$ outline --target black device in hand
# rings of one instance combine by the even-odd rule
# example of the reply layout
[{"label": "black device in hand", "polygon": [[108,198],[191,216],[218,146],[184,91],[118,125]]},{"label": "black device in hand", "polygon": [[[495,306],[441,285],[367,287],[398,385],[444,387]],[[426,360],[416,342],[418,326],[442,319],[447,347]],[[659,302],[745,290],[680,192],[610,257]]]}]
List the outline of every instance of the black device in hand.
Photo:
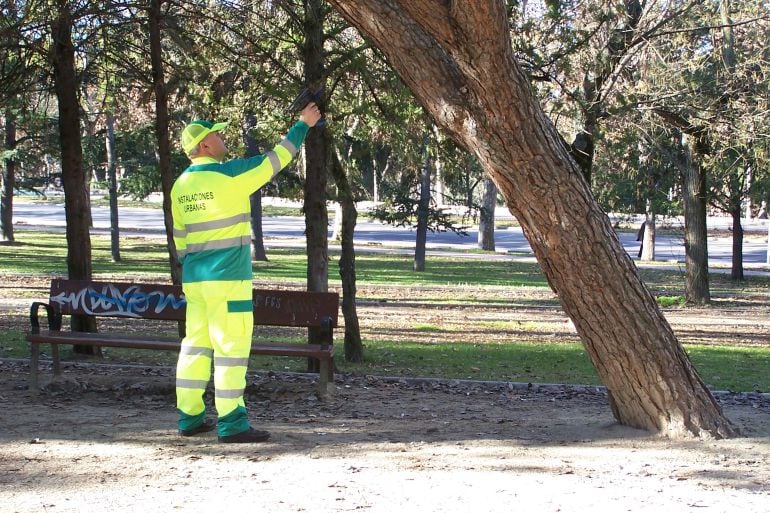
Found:
[{"label": "black device in hand", "polygon": [[316,124],[315,127],[322,127],[326,125],[326,120],[323,114],[324,108],[324,98],[325,88],[321,87],[314,90],[306,86],[286,110],[287,112],[294,113],[302,111],[308,104],[312,102],[316,103],[321,111],[322,116]]}]

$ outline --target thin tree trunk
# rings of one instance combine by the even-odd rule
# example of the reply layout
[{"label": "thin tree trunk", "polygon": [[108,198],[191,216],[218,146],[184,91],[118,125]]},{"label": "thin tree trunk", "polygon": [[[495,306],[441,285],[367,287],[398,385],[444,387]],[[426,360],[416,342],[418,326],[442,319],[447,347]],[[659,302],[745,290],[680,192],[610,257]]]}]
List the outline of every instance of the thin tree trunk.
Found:
[{"label": "thin tree trunk", "polygon": [[594,66],[586,74],[582,83],[583,103],[585,105],[583,126],[567,149],[580,169],[587,183],[591,186],[592,176],[592,167],[594,158],[596,141],[599,133],[599,121],[603,115],[605,98],[609,96],[607,84],[612,84],[612,79],[621,63],[634,44],[639,44],[634,36],[644,10],[639,0],[627,0],[617,4],[619,22],[606,40],[606,46],[594,60]]},{"label": "thin tree trunk", "polygon": [[423,144],[424,160],[420,172],[420,187],[419,200],[417,210],[417,220],[415,250],[414,261],[414,270],[418,272],[425,272],[426,264],[426,251],[430,198],[431,172],[430,174],[431,162],[431,158],[428,145],[429,136],[425,136]]},{"label": "thin tree trunk", "polygon": [[577,134],[575,138],[568,148],[570,155],[574,160],[580,169],[586,182],[590,184],[592,179],[592,167],[595,151],[595,141],[596,137],[595,133],[599,131],[595,118],[597,116],[588,113],[591,117],[587,118],[582,129]]},{"label": "thin tree trunk", "polygon": [[266,251],[264,240],[263,224],[262,219],[263,215],[262,196],[261,189],[250,195],[250,202],[251,216],[250,220],[252,237],[251,257],[253,261],[260,261],[265,262],[269,261]]},{"label": "thin tree trunk", "polygon": [[753,211],[753,206],[751,197],[749,194],[752,186],[753,178],[753,165],[750,164],[746,166],[744,181],[745,209],[745,218],[747,222],[751,220],[753,216],[752,209]]},{"label": "thin tree trunk", "polygon": [[685,228],[684,240],[686,273],[685,278],[685,292],[687,303],[699,305],[709,304],[710,300],[708,268],[706,192],[707,190],[705,173],[694,157],[694,147],[696,143],[693,136],[682,133],[682,191],[684,208]]},{"label": "thin tree trunk", "polygon": [[[307,290],[325,292],[328,288],[328,213],[326,207],[327,163],[330,149],[327,145],[327,140],[321,132],[327,128],[319,128],[310,129],[305,144],[305,164],[306,176],[303,189],[306,226],[307,256],[308,260],[307,273]],[[317,86],[324,81],[323,21],[323,5],[321,0],[306,0],[306,6],[304,60],[306,84]]]},{"label": "thin tree trunk", "polygon": [[116,169],[114,118],[112,112],[108,111],[106,115],[106,141],[105,139],[107,158],[107,174],[110,216],[111,252],[113,262],[117,262],[121,261],[120,248],[120,235]]},{"label": "thin tree trunk", "polygon": [[163,15],[161,11],[164,0],[150,0],[148,24],[153,85],[155,96],[156,117],[155,122],[155,129],[158,148],[158,161],[161,177],[161,184],[163,196],[163,210],[167,244],[169,249],[169,261],[171,278],[174,284],[181,284],[181,265],[178,260],[173,237],[173,220],[171,212],[171,191],[174,179],[171,167],[171,150],[169,132],[168,96],[163,65],[161,28],[163,23]]},{"label": "thin tree trunk", "polygon": [[645,220],[643,225],[640,250],[638,256],[641,261],[654,261],[655,257],[655,233],[656,223],[653,198],[657,187],[655,174],[652,168],[649,164],[649,158],[650,154],[649,141],[644,138],[640,138],[637,144],[639,163],[640,168],[646,175],[646,181],[643,185],[645,198]]},{"label": "thin tree trunk", "polygon": [[[745,194],[747,200],[746,217],[748,221],[751,217],[751,204],[748,194],[751,178],[750,164],[744,171],[742,177],[730,180],[729,203],[730,212],[733,221],[732,240],[732,258],[731,279],[735,281],[743,280],[744,276],[743,269],[743,239],[744,233],[741,223],[741,201]],[[731,15],[731,0],[720,0],[719,4],[722,36],[721,52],[722,56],[722,63],[725,69],[728,79],[736,77],[736,71],[737,59],[734,47],[735,40]],[[728,150],[728,154],[735,156],[735,150]],[[738,169],[733,172],[738,173]]]},{"label": "thin tree trunk", "polygon": [[731,280],[736,281],[744,280],[743,257],[743,247],[744,231],[741,224],[741,206],[739,202],[731,212],[732,220],[732,257]]},{"label": "thin tree trunk", "polygon": [[656,215],[653,206],[652,200],[649,197],[646,202],[645,223],[645,227],[642,242],[641,260],[646,261],[655,261],[655,243]]},{"label": "thin tree trunk", "polygon": [[439,2],[428,0],[328,0],[383,52],[391,65],[439,125],[476,156],[484,169],[495,181],[511,212],[519,221],[549,283],[558,294],[564,310],[571,317],[598,374],[612,396],[611,405],[616,418],[623,424],[663,432],[672,436],[698,435],[729,436],[736,432],[690,362],[653,297],[640,278],[634,264],[621,245],[606,214],[601,209],[552,124],[548,121],[512,52],[505,3],[498,0]]},{"label": "thin tree trunk", "polygon": [[[77,93],[79,85],[77,79],[75,65],[75,52],[72,40],[72,28],[74,21],[69,10],[69,3],[60,3],[51,24],[51,32],[53,40],[50,56],[54,72],[54,87],[58,102],[58,122],[61,154],[62,180],[65,196],[65,207],[68,275],[69,279],[89,280],[92,275],[89,199],[87,193],[86,178],[83,168],[83,156],[80,135],[80,109]],[[94,317],[84,316],[72,316],[71,321],[72,331],[96,332],[96,323]],[[99,354],[98,350],[90,346],[75,346],[75,351],[84,354]]]},{"label": "thin tree trunk", "polygon": [[357,212],[353,196],[348,179],[338,155],[335,151],[332,155],[333,161],[330,167],[337,187],[340,206],[341,227],[340,234],[341,251],[339,263],[339,272],[342,283],[343,297],[341,306],[345,322],[344,355],[347,362],[363,362],[363,347],[356,305],[356,278],[354,236],[354,232],[357,220]]},{"label": "thin tree trunk", "polygon": [[[306,177],[303,186],[306,229],[307,264],[307,291],[328,292],[328,214],[326,206],[327,163],[331,161],[330,154],[329,139],[322,134],[328,127],[310,128],[304,147]],[[304,75],[306,84],[316,88],[325,82],[325,54],[323,46],[324,3],[320,0],[305,0],[305,42],[303,50]],[[308,343],[320,343],[320,330],[311,327],[308,331]],[[318,371],[317,361],[308,359],[308,371]]]},{"label": "thin tree trunk", "polygon": [[[262,218],[262,196],[261,189],[253,193],[250,197],[252,243],[251,256],[253,261],[268,261],[264,241]],[[246,149],[246,156],[249,157],[259,154],[260,150],[257,141],[251,136],[250,129],[256,125],[256,117],[253,112],[247,111],[244,116],[243,137]]]},{"label": "thin tree trunk", "polygon": [[[14,242],[13,217],[13,197],[15,185],[15,172],[16,162],[14,158],[8,158],[5,162],[2,180],[2,190],[0,193],[0,241],[5,242]],[[5,148],[8,152],[14,150],[16,146],[16,126],[13,114],[7,109],[5,113],[4,126],[5,136],[4,140]]]},{"label": "thin tree trunk", "polygon": [[489,176],[485,176],[484,181],[484,191],[479,219],[478,244],[479,248],[485,251],[495,251],[495,238],[494,234],[495,228],[495,215],[497,195],[497,188],[494,182]]},{"label": "thin tree trunk", "polygon": [[334,216],[332,222],[332,233],[330,237],[331,241],[340,241],[342,236],[342,221],[343,223],[342,214],[342,206],[339,201],[334,203]]},{"label": "thin tree trunk", "polygon": [[[433,163],[435,171],[433,177],[433,200],[437,208],[440,208],[444,206],[446,197],[444,179],[443,164],[440,156],[437,151]],[[437,142],[437,146],[441,144],[443,137],[437,126],[434,126],[434,136]]]}]

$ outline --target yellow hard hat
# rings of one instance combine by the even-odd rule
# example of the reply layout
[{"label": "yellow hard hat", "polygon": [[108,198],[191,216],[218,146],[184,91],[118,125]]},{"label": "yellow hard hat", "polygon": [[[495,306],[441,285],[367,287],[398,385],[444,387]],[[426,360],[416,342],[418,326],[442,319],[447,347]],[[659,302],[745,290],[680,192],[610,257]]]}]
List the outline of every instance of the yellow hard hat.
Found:
[{"label": "yellow hard hat", "polygon": [[214,123],[203,120],[196,120],[189,123],[182,132],[181,139],[181,145],[186,154],[188,154],[209,134],[213,132],[218,132],[224,130],[228,124],[227,122],[219,123]]}]

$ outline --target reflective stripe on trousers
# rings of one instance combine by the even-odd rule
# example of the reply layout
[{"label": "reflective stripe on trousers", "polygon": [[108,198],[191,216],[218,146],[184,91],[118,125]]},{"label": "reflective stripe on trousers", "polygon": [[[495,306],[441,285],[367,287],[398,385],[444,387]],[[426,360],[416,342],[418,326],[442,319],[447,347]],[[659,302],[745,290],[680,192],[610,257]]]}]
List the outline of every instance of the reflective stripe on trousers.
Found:
[{"label": "reflective stripe on trousers", "polygon": [[[215,405],[220,422],[218,428],[220,436],[237,433],[248,429],[243,393],[253,330],[253,315],[251,305],[251,280],[186,283],[183,288],[187,302],[186,319],[186,335],[182,342],[178,361],[176,378],[177,406],[180,413],[180,428],[205,413],[203,395],[211,376],[212,358],[214,366]],[[244,413],[232,415],[223,423],[221,418],[237,411]]]}]

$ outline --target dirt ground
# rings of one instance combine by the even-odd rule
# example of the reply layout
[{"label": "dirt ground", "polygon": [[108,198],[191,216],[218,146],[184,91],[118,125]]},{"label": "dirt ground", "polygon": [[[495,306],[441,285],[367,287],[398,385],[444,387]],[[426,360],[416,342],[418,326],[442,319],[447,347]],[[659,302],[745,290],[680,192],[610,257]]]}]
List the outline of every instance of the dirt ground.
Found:
[{"label": "dirt ground", "polygon": [[201,511],[233,504],[245,511],[295,512],[300,511],[454,512],[527,510],[540,512],[653,511],[770,512],[770,401],[760,395],[720,395],[723,410],[743,432],[743,437],[729,440],[670,441],[614,423],[604,391],[593,387],[519,387],[509,384],[337,377],[335,397],[323,403],[316,400],[311,381],[296,375],[250,375],[246,398],[253,425],[272,431],[272,439],[263,445],[220,445],[212,432],[185,439],[176,434],[171,371],[136,367],[69,366],[65,380],[49,384],[40,394],[28,392],[25,363],[0,363],[0,503],[4,512]]},{"label": "dirt ground", "polygon": [[[243,511],[504,512],[516,511],[549,512],[770,512],[770,400],[767,395],[717,395],[726,415],[741,429],[742,436],[734,439],[673,441],[615,424],[602,388],[386,378],[337,375],[334,398],[320,403],[307,376],[251,373],[246,396],[252,425],[271,431],[272,439],[263,445],[220,445],[212,432],[187,439],[176,435],[172,370],[166,368],[68,363],[63,380],[50,383],[38,394],[27,390],[28,362],[0,358],[0,512],[196,512],[233,505]],[[451,305],[427,307],[416,292],[388,290],[380,300],[373,291],[363,290],[359,313],[370,337],[448,337],[455,319],[514,320],[509,328],[489,327],[478,331],[479,342],[494,335],[508,339],[577,339],[559,308],[478,308],[453,312]],[[739,345],[767,344],[770,333],[770,311],[766,297],[757,304],[666,314],[682,340],[730,341]],[[6,276],[0,287],[0,328],[26,330],[26,310],[30,297],[45,297],[46,280]],[[444,333],[414,331],[419,322],[445,327]],[[479,290],[479,295],[500,296],[500,290]]]}]

